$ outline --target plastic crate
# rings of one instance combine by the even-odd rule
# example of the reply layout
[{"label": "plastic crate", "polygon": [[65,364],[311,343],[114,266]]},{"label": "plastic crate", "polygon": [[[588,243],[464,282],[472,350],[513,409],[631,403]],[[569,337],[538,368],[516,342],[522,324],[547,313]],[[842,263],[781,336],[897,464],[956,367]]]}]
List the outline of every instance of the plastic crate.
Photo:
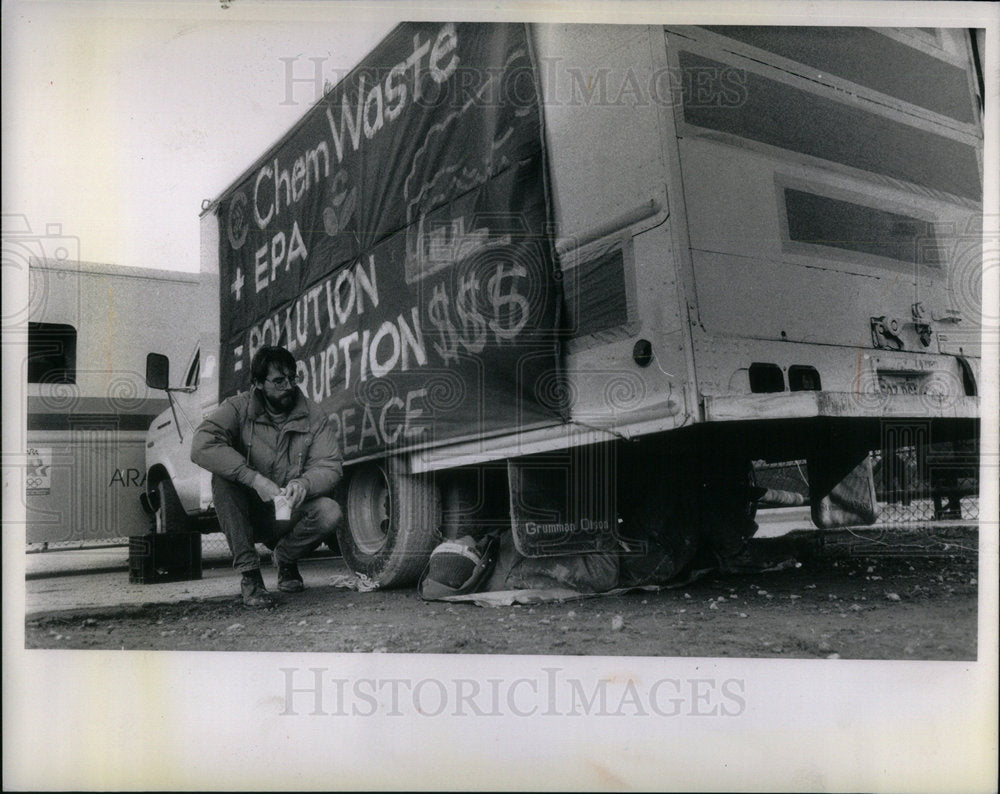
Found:
[{"label": "plastic crate", "polygon": [[129,541],[129,582],[135,584],[144,584],[177,581],[195,580],[202,578],[201,551],[201,533],[178,533],[160,534],[150,533],[142,536],[130,536]]}]

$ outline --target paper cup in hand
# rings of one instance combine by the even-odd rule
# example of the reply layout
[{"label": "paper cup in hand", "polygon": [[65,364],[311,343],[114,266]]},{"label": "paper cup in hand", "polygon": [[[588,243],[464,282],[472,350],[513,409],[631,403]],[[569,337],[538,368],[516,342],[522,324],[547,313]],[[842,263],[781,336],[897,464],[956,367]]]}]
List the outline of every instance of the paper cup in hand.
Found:
[{"label": "paper cup in hand", "polygon": [[273,498],[275,509],[275,519],[278,521],[288,521],[291,517],[291,507],[287,497],[279,494]]}]

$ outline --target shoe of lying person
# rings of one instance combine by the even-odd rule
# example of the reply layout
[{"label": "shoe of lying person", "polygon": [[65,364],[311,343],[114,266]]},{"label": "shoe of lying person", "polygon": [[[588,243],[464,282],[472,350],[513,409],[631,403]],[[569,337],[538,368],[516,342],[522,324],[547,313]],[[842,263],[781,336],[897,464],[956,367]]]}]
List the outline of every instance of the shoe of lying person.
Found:
[{"label": "shoe of lying person", "polygon": [[264,608],[273,606],[273,600],[266,589],[259,569],[242,573],[241,590],[243,603],[246,607],[255,608]]},{"label": "shoe of lying person", "polygon": [[275,554],[274,561],[278,571],[278,589],[283,592],[290,593],[301,592],[304,588],[303,580],[296,563],[281,563]]}]

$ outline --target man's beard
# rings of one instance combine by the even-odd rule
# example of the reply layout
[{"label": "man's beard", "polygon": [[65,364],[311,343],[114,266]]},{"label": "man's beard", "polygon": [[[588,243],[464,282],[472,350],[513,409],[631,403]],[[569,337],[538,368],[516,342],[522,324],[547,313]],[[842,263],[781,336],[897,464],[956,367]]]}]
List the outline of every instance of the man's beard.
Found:
[{"label": "man's beard", "polygon": [[296,394],[295,390],[291,390],[286,394],[273,399],[266,394],[263,394],[265,402],[270,410],[275,413],[288,413],[294,405]]}]

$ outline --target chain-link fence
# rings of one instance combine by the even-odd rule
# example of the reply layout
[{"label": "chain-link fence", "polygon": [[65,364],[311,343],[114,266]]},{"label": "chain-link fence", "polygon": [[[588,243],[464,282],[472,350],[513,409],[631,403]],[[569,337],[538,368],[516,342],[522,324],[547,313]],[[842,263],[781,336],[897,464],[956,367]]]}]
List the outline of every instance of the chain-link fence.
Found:
[{"label": "chain-link fence", "polygon": [[[890,524],[937,520],[975,520],[979,518],[978,443],[973,440],[921,446],[898,447],[890,450],[875,450],[870,455],[880,523]],[[754,462],[754,470],[757,484],[763,488],[800,495],[808,502],[809,494],[806,460],[773,463]]]}]

